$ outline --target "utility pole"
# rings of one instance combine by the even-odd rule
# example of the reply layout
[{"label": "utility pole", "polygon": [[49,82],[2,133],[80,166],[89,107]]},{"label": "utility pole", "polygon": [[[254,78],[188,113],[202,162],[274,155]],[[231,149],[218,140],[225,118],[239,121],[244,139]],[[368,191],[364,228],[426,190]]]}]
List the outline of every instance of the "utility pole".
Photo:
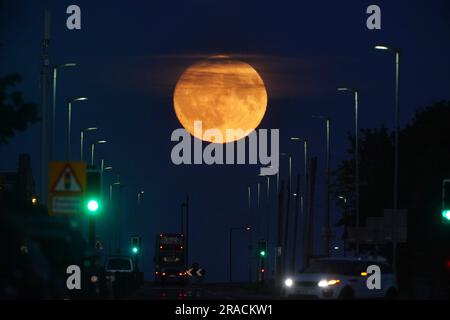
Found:
[{"label": "utility pole", "polygon": [[288,242],[289,226],[289,222],[290,208],[291,182],[291,177],[289,177],[289,182],[287,185],[287,189],[286,212],[285,217],[283,234],[284,238],[283,243],[283,270],[284,274],[286,274],[289,263],[288,256]]},{"label": "utility pole", "polygon": [[329,256],[329,251],[331,235],[330,218],[330,118],[324,116],[316,115],[312,117],[320,119],[325,120],[326,138],[326,154],[325,177],[326,190],[325,198],[326,200],[324,225],[322,229],[323,249],[325,256]]},{"label": "utility pole", "polygon": [[326,256],[329,256],[329,252],[331,235],[331,228],[330,219],[331,221],[330,212],[330,119],[326,117],[326,175],[326,213],[325,226],[326,230],[325,231],[324,252]]},{"label": "utility pole", "polygon": [[303,202],[302,196],[300,194],[300,175],[297,175],[297,184],[296,197],[294,216],[294,221],[293,228],[294,226],[292,251],[291,270],[293,272],[295,272],[296,260],[297,241],[298,223],[298,216],[300,201]]},{"label": "utility pole", "polygon": [[284,186],[284,182],[282,179],[280,182],[280,190],[278,194],[278,217],[277,230],[278,228],[277,236],[276,259],[275,264],[276,264],[275,268],[276,270],[275,275],[276,273],[276,283],[280,284],[282,280],[283,272],[282,274],[283,268],[283,256],[284,254],[282,244],[283,246],[283,241],[284,237],[283,232],[284,227],[283,220]]},{"label": "utility pole", "polygon": [[185,209],[186,217],[186,237],[185,241],[186,245],[186,251],[185,249],[186,255],[186,263],[188,267],[189,265],[189,195],[187,192],[186,197],[186,205]]},{"label": "utility pole", "polygon": [[307,213],[305,239],[305,250],[306,266],[308,266],[310,259],[313,254],[313,243],[314,237],[313,233],[314,221],[314,199],[315,191],[314,193],[315,186],[315,182],[317,166],[317,157],[313,157],[311,160],[310,170],[309,189],[309,200],[308,202],[309,204]]},{"label": "utility pole", "polygon": [[40,198],[41,203],[47,203],[46,194],[47,169],[48,163],[48,157],[47,134],[47,120],[48,116],[47,107],[47,86],[48,76],[50,64],[49,56],[50,30],[50,14],[48,10],[45,10],[44,15],[44,35],[42,45],[42,57],[41,80],[41,94],[42,112],[41,135],[41,188],[40,193],[41,199]]}]

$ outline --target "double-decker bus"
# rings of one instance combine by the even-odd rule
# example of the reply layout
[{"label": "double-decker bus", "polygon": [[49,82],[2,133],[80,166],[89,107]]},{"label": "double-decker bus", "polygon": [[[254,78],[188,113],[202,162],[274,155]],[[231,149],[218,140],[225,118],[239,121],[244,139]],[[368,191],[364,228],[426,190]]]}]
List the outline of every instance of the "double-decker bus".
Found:
[{"label": "double-decker bus", "polygon": [[165,281],[184,282],[187,280],[186,267],[186,256],[184,236],[183,234],[171,233],[162,233],[158,235],[157,234],[155,244],[156,244],[154,261],[155,265],[155,282],[167,282]]}]

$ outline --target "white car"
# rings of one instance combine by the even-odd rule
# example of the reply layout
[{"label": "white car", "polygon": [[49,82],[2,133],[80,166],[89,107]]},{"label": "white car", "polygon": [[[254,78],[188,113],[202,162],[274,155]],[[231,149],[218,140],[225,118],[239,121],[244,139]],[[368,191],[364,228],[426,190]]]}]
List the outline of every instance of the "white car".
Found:
[{"label": "white car", "polygon": [[[398,290],[396,277],[393,272],[390,266],[382,259],[348,258],[321,258],[313,261],[310,266],[305,269],[299,274],[291,276],[285,278],[283,288],[283,297],[295,297],[307,299],[374,299],[385,298],[392,299],[396,298]],[[369,289],[367,282],[369,275],[366,270],[371,264],[380,267],[381,289],[374,288]]]},{"label": "white car", "polygon": [[117,272],[124,273],[133,273],[134,269],[133,262],[131,258],[126,256],[114,256],[108,258],[105,268],[106,272],[113,273]]}]

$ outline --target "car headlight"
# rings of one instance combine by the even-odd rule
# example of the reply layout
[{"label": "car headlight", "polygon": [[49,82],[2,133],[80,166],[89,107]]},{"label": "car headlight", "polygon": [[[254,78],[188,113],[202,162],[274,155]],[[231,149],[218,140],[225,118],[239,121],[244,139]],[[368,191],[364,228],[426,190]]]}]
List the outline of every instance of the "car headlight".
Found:
[{"label": "car headlight", "polygon": [[335,285],[340,283],[340,280],[336,280],[334,279],[332,280],[322,280],[318,282],[318,286],[322,288],[324,288],[330,286]]},{"label": "car headlight", "polygon": [[289,278],[287,278],[284,282],[285,286],[287,287],[291,287],[293,284],[293,280]]}]

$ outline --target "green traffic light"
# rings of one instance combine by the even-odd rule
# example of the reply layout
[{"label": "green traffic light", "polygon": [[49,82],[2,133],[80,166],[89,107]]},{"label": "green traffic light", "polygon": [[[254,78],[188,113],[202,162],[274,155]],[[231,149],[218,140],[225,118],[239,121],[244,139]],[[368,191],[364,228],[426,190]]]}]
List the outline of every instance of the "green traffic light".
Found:
[{"label": "green traffic light", "polygon": [[443,210],[442,213],[442,217],[447,220],[450,221],[450,209],[445,209],[447,210]]},{"label": "green traffic light", "polygon": [[96,213],[98,211],[99,207],[99,202],[97,200],[93,199],[92,199],[88,201],[87,205],[87,209],[92,213]]},{"label": "green traffic light", "polygon": [[267,253],[263,250],[261,251],[260,252],[260,256],[264,257],[266,254]]},{"label": "green traffic light", "polygon": [[133,247],[132,250],[133,254],[137,254],[139,251],[140,250],[136,247]]}]

